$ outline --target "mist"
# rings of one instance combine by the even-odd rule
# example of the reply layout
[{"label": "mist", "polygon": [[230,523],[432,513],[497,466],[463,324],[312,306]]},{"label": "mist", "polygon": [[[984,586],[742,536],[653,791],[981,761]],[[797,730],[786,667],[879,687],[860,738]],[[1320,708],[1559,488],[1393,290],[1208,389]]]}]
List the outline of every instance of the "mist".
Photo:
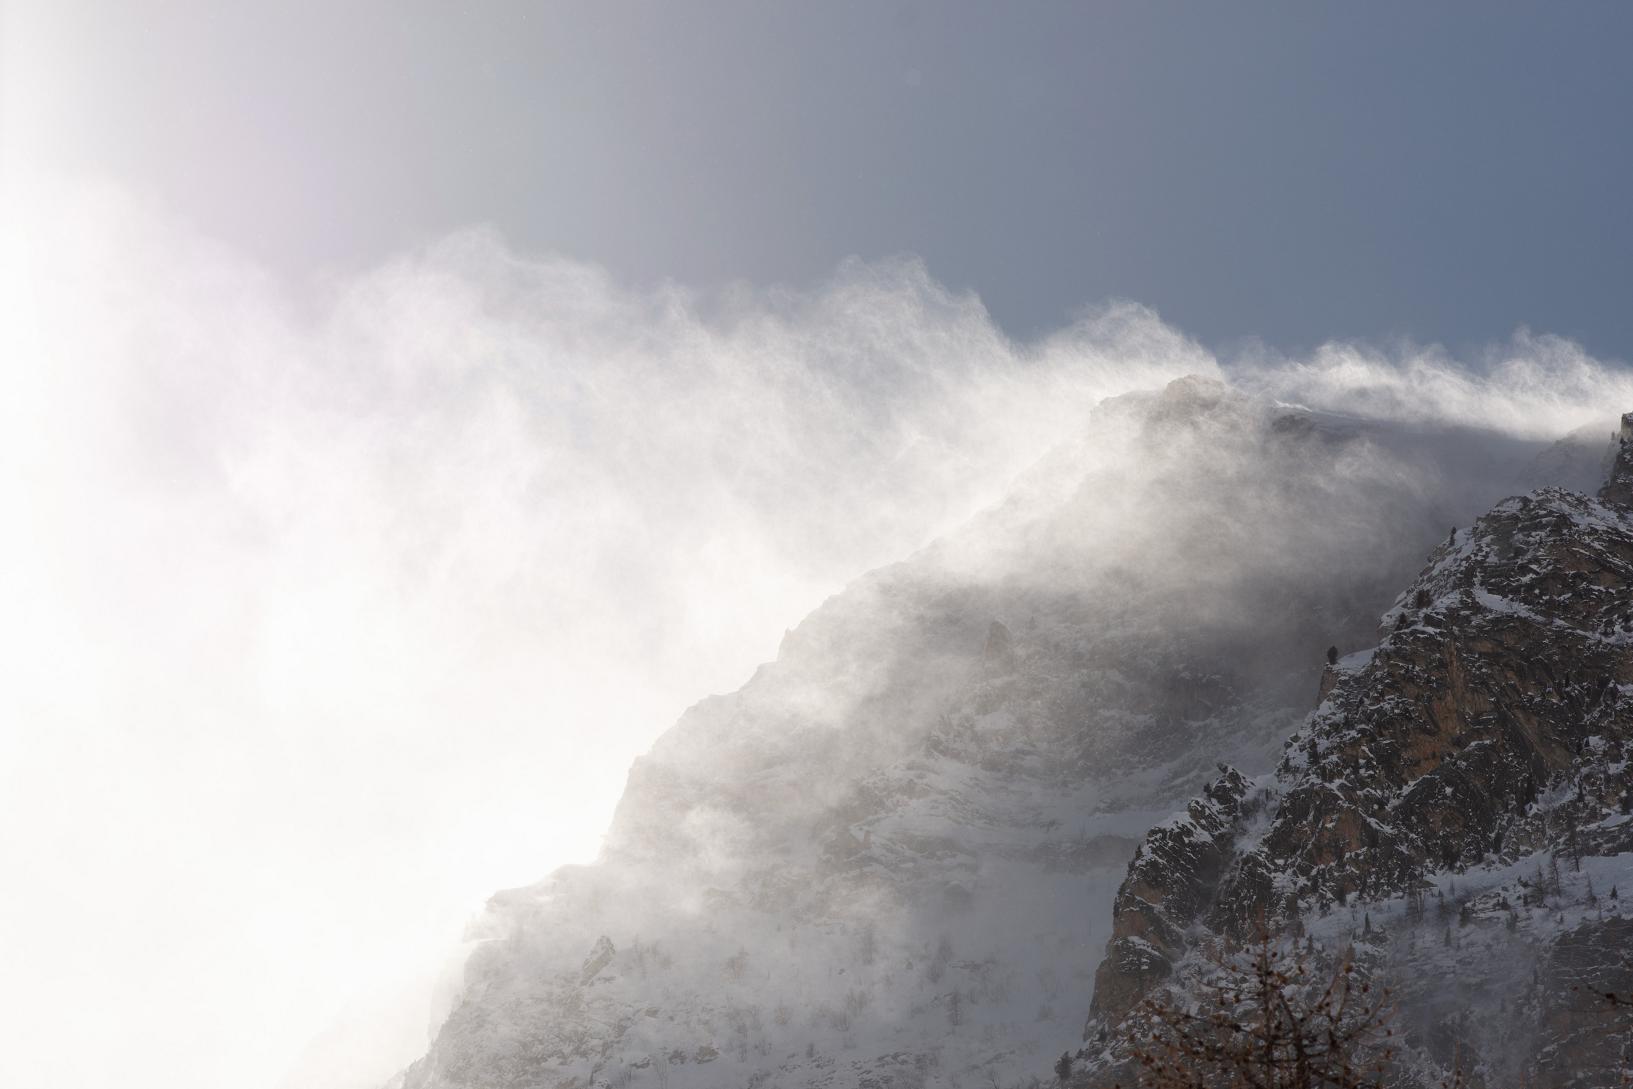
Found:
[{"label": "mist", "polygon": [[1136,302],[1099,302],[1054,334],[1022,342],[1004,335],[975,295],[948,290],[915,258],[841,264],[819,288],[634,289],[582,260],[517,252],[492,228],[443,237],[362,272],[291,283],[117,187],[42,176],[5,202],[3,353],[12,387],[0,408],[3,501],[12,525],[0,546],[5,629],[0,773],[4,1019],[19,1042],[0,1054],[0,1081],[22,1085],[278,1086],[312,1039],[357,1011],[408,995],[402,1031],[380,1046],[412,1058],[465,925],[488,894],[596,856],[633,759],[700,697],[738,688],[801,619],[853,579],[924,547],[997,504],[1044,459],[1083,439],[1094,406],[1195,373],[1259,396],[1410,430],[1463,429],[1475,460],[1504,449],[1503,471],[1575,429],[1602,426],[1633,404],[1633,376],[1564,339],[1524,330],[1472,360],[1420,345],[1330,344],[1301,359],[1250,348],[1220,358]]}]

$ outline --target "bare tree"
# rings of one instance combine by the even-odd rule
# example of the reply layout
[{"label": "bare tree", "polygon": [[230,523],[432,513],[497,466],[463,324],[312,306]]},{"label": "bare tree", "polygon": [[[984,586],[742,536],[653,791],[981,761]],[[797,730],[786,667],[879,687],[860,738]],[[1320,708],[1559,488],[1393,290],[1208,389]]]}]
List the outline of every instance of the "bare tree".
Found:
[{"label": "bare tree", "polygon": [[1375,990],[1356,970],[1350,954],[1329,975],[1317,969],[1308,955],[1262,937],[1251,953],[1217,957],[1195,1004],[1154,997],[1141,1005],[1144,1017],[1131,1019],[1126,1038],[1140,1071],[1140,1083],[1150,1089],[1380,1089],[1393,1056],[1390,1000],[1387,990]]},{"label": "bare tree", "polygon": [[745,949],[740,948],[737,952],[727,959],[725,965],[727,975],[734,981],[741,981],[744,977],[748,961],[748,955]]}]

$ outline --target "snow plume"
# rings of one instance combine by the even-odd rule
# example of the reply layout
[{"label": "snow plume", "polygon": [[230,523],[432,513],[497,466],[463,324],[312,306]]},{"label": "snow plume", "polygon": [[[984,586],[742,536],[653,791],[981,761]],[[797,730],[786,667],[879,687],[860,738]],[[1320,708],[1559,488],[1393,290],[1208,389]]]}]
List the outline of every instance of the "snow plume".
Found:
[{"label": "snow plume", "polygon": [[[101,190],[36,203],[5,231],[8,394],[0,407],[6,507],[17,520],[3,542],[5,701],[0,773],[7,880],[0,912],[12,980],[4,1016],[25,1046],[0,1054],[6,1084],[97,1084],[120,1076],[174,1087],[271,1084],[359,981],[394,981],[407,951],[444,949],[485,894],[594,853],[631,760],[693,699],[738,686],[792,624],[855,574],[908,553],[988,502],[1105,395],[1213,367],[1206,354],[1138,307],[1108,307],[1040,345],[1009,343],[973,297],[946,291],[916,262],[847,266],[814,291],[627,289],[580,262],[517,257],[484,231],[450,237],[375,269],[294,290],[120,194]],[[425,1044],[421,1010],[402,1057]]]},{"label": "snow plume", "polygon": [[1460,363],[1438,348],[1403,345],[1390,350],[1366,344],[1338,343],[1321,346],[1308,360],[1285,359],[1267,351],[1249,352],[1226,366],[1231,382],[1240,388],[1320,408],[1419,425],[1464,427],[1533,440],[1553,440],[1588,424],[1609,424],[1633,403],[1633,369],[1597,361],[1568,339],[1519,330],[1508,344],[1491,347],[1475,365]]},{"label": "snow plume", "polygon": [[[3,234],[7,395],[0,404],[1,500],[14,521],[0,545],[0,593],[6,620],[0,766],[4,1020],[15,1043],[0,1053],[0,1082],[23,1085],[273,1086],[306,1040],[335,1019],[365,981],[395,981],[423,949],[427,974],[483,894],[594,853],[629,761],[693,698],[737,686],[790,625],[854,575],[908,553],[1000,498],[1017,475],[1078,432],[1101,399],[1192,373],[1223,374],[1266,395],[1417,424],[1454,423],[1535,440],[1633,408],[1630,378],[1558,340],[1521,335],[1487,366],[1465,367],[1434,353],[1328,347],[1309,360],[1239,360],[1228,367],[1138,305],[1105,305],[1048,339],[1018,345],[996,329],[975,297],[946,290],[916,261],[847,264],[813,290],[631,288],[578,261],[515,255],[488,231],[457,234],[371,270],[292,287],[116,191],[63,186],[47,200],[11,194]],[[424,1046],[424,1006],[407,1012],[394,1061]]]}]

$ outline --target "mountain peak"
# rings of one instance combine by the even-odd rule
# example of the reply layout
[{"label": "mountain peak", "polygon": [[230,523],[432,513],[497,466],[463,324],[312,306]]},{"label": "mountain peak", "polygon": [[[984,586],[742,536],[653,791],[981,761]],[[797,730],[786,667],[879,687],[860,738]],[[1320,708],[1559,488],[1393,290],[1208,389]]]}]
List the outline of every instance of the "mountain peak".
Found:
[{"label": "mountain peak", "polygon": [[1616,440],[1618,445],[1606,485],[1601,489],[1599,496],[1604,502],[1633,507],[1633,412],[1622,414],[1619,433]]},{"label": "mountain peak", "polygon": [[[1479,865],[1500,833],[1508,861],[1527,864],[1572,817],[1584,856],[1623,826],[1598,826],[1632,780],[1601,773],[1633,751],[1628,587],[1633,586],[1633,511],[1552,486],[1487,508],[1513,481],[1444,458],[1466,435],[1425,435],[1277,404],[1195,375],[1103,403],[1090,425],[1002,501],[932,546],[859,578],[803,620],[742,690],[699,702],[634,765],[601,859],[495,897],[475,927],[460,1000],[397,1089],[586,1089],[591,1085],[861,1089],[986,1083],[1000,1070],[1048,1069],[1089,1023],[1110,1033],[1153,986],[1183,985],[1198,953],[1195,933],[1238,938],[1253,920],[1299,914],[1337,942],[1351,904],[1410,893],[1448,867]],[[1376,641],[1376,618],[1388,605],[1384,650],[1334,655]],[[1308,698],[1325,663],[1322,705],[1312,719]],[[1633,889],[1633,870],[1594,881]],[[1448,521],[1470,526],[1442,545]]]},{"label": "mountain peak", "polygon": [[[1604,963],[1590,982],[1601,993],[1633,988],[1624,954],[1628,920],[1602,905],[1593,886],[1629,885],[1633,862],[1633,721],[1625,695],[1633,688],[1633,510],[1633,414],[1624,416],[1614,469],[1599,501],[1556,487],[1505,500],[1443,545],[1387,614],[1380,644],[1329,669],[1319,706],[1286,741],[1282,763],[1245,802],[1223,808],[1211,789],[1146,836],[1116,897],[1113,938],[1097,974],[1081,1085],[1110,1085],[1128,1074],[1121,1042],[1140,1032],[1150,996],[1182,1003],[1211,986],[1210,947],[1250,941],[1262,929],[1279,941],[1304,939],[1315,956],[1350,948],[1369,971],[1391,978],[1416,1085],[1444,1082],[1455,1067],[1495,1080],[1556,1086],[1610,1083],[1576,1076],[1615,1062],[1615,1009],[1590,1009],[1578,1000],[1589,979],[1582,964]],[[1517,963],[1536,969],[1529,991],[1510,969]],[[1446,979],[1455,981],[1457,1014],[1448,1014]],[[1425,917],[1425,895],[1436,903],[1435,920]]]}]

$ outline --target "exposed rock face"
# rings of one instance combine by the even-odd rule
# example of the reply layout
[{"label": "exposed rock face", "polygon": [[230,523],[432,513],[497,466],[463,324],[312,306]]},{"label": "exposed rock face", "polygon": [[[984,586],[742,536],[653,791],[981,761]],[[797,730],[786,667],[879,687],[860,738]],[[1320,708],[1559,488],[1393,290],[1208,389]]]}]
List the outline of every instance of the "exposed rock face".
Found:
[{"label": "exposed rock face", "polygon": [[1617,441],[1620,449],[1613,463],[1606,485],[1599,496],[1608,503],[1624,505],[1633,504],[1633,461],[1626,456],[1627,447],[1633,443],[1633,412],[1622,415]]},{"label": "exposed rock face", "polygon": [[[1604,1027],[1633,1028],[1633,1020],[1587,992],[1627,989],[1633,925],[1604,891],[1633,877],[1633,597],[1633,445],[1626,440],[1633,417],[1624,417],[1624,437],[1608,483],[1597,500],[1553,488],[1504,502],[1437,550],[1428,567],[1383,618],[1384,638],[1376,649],[1347,657],[1333,668],[1319,708],[1287,742],[1284,759],[1266,784],[1269,821],[1245,833],[1240,808],[1220,808],[1210,795],[1194,803],[1188,818],[1152,831],[1118,894],[1113,938],[1099,976],[1088,1035],[1097,1045],[1084,1080],[1111,1079],[1119,1051],[1104,1046],[1139,999],[1165,985],[1182,987],[1189,923],[1228,940],[1249,940],[1260,926],[1352,943],[1397,984],[1416,1071],[1431,1084],[1456,1052],[1477,1081],[1547,1085],[1616,1085],[1618,1059]],[[1427,895],[1434,895],[1438,919],[1424,916]]]},{"label": "exposed rock face", "polygon": [[[426,1056],[399,1080],[410,1089],[561,1089],[613,1083],[707,1089],[736,1085],[822,1086],[980,1084],[1047,1071],[1079,1033],[1110,924],[1112,897],[1139,836],[1230,763],[1248,775],[1268,774],[1309,702],[1329,643],[1355,648],[1373,639],[1375,619],[1451,518],[1471,517],[1494,497],[1436,474],[1434,444],[1241,396],[1197,378],[1101,406],[1080,446],[1060,451],[1018,484],[1012,498],[906,562],[861,578],[788,634],[778,656],[737,693],[700,702],[634,766],[600,861],[494,897],[477,929],[464,997]],[[1227,771],[1163,843],[1144,848],[1149,898],[1130,886],[1119,925],[1141,918],[1153,965],[1181,954],[1184,927],[1204,913],[1250,803],[1245,775]],[[1157,895],[1159,861],[1191,866],[1189,885]],[[1123,954],[1144,955],[1127,928]]]},{"label": "exposed rock face", "polygon": [[1236,769],[1220,766],[1221,775],[1179,815],[1152,830],[1136,852],[1114,904],[1114,933],[1097,973],[1091,1016],[1119,1022],[1143,996],[1172,973],[1174,963],[1185,952],[1185,934],[1210,904],[1241,826],[1249,784]]}]

